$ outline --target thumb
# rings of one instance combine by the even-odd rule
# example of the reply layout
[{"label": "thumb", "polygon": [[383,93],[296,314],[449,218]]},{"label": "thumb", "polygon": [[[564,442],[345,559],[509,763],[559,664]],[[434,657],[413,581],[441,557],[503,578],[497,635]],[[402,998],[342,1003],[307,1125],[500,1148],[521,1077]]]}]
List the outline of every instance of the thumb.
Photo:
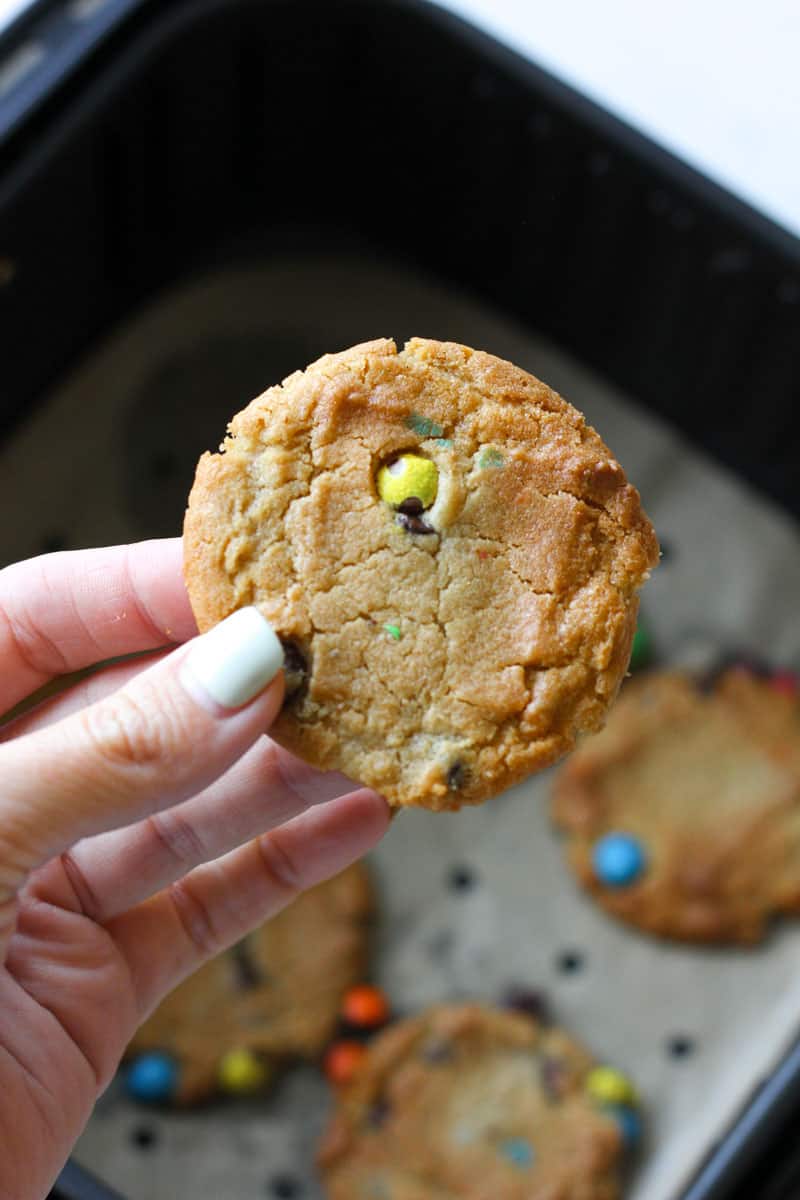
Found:
[{"label": "thumb", "polygon": [[119,691],[56,724],[0,746],[0,945],[3,949],[13,928],[16,894],[29,873],[83,837],[127,824],[197,793],[225,772],[271,724],[283,699],[283,681],[275,679],[284,661],[280,640],[256,608],[244,608],[136,677]]}]

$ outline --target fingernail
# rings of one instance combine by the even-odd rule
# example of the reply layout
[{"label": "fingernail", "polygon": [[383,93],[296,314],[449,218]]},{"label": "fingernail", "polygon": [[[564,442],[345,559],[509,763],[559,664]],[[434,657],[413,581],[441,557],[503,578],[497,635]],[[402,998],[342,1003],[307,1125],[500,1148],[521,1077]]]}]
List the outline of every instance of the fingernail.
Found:
[{"label": "fingernail", "polygon": [[191,690],[192,683],[198,684],[221,707],[233,709],[241,707],[263,691],[283,665],[283,650],[279,640],[269,623],[253,606],[235,612],[195,641],[184,662],[185,681]]}]

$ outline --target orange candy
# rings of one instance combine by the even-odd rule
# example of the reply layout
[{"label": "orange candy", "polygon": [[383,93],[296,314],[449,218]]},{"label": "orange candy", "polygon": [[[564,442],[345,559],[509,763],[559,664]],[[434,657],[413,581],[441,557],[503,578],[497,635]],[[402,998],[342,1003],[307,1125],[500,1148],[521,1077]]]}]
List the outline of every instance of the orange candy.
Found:
[{"label": "orange candy", "polygon": [[369,985],[358,985],[349,989],[345,994],[342,1004],[342,1016],[347,1023],[355,1027],[370,1029],[376,1028],[386,1022],[389,1016],[389,1006],[382,989]]},{"label": "orange candy", "polygon": [[340,1040],[332,1044],[326,1052],[323,1062],[324,1071],[330,1082],[336,1085],[346,1084],[351,1080],[357,1069],[366,1056],[367,1052],[366,1047],[360,1043],[352,1040]]}]

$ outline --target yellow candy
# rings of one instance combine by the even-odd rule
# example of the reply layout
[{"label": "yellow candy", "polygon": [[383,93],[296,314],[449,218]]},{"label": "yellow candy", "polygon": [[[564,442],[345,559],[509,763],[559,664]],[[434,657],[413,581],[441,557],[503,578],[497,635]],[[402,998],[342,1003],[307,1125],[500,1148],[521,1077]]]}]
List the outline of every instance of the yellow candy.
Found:
[{"label": "yellow candy", "polygon": [[224,1054],[218,1065],[218,1084],[223,1091],[239,1094],[250,1094],[263,1088],[268,1081],[270,1073],[265,1063],[248,1049],[236,1049]]},{"label": "yellow candy", "polygon": [[380,468],[377,478],[377,489],[382,500],[395,507],[412,497],[419,498],[424,509],[430,507],[436,498],[438,482],[438,471],[436,465],[430,460],[415,454],[406,453],[401,455],[389,465]]},{"label": "yellow candy", "polygon": [[592,1069],[588,1074],[585,1081],[586,1092],[593,1099],[603,1104],[618,1105],[635,1105],[637,1101],[636,1092],[631,1082],[620,1072],[608,1066],[599,1066]]}]

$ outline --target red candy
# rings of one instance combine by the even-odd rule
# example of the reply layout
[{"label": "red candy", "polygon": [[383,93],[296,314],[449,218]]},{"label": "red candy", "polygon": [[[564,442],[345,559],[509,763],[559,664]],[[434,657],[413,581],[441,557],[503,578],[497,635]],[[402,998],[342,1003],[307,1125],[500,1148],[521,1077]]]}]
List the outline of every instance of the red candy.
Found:
[{"label": "red candy", "polygon": [[323,1062],[323,1066],[326,1076],[333,1085],[342,1085],[349,1082],[366,1056],[367,1052],[366,1047],[360,1043],[352,1040],[341,1040],[332,1044],[326,1052]]},{"label": "red candy", "polygon": [[769,680],[771,688],[776,691],[791,698],[797,697],[800,686],[798,678],[793,672],[785,670],[780,670],[773,673]]},{"label": "red candy", "polygon": [[345,994],[342,1004],[341,1015],[348,1024],[359,1028],[374,1029],[385,1023],[389,1016],[389,1006],[384,993],[380,988],[369,985],[358,985],[349,989]]}]

